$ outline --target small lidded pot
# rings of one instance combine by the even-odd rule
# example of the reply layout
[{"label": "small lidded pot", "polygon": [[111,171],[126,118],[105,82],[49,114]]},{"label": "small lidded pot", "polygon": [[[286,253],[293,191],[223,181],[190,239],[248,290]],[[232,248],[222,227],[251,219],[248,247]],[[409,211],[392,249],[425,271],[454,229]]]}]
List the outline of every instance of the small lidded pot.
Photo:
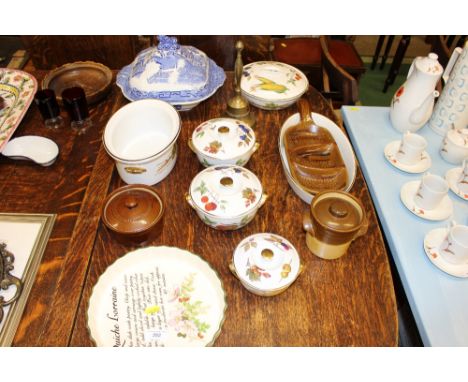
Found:
[{"label": "small lidded pot", "polygon": [[189,141],[189,146],[195,153],[202,164],[206,167],[216,165],[226,165],[231,164],[240,166],[244,166],[248,161],[253,153],[257,150],[259,145],[256,141],[255,133],[249,125],[241,121],[230,118],[216,118],[204,122],[193,131],[192,137]]},{"label": "small lidded pot", "polygon": [[304,214],[303,227],[306,232],[306,243],[310,251],[317,256],[324,259],[335,259],[340,257],[346,253],[349,246],[353,240],[367,232],[368,222],[363,205],[357,198],[347,192],[339,191],[324,191],[315,195],[310,207]]},{"label": "small lidded pot", "polygon": [[161,233],[163,221],[164,207],[163,203],[157,192],[148,186],[140,184],[135,184],[122,187],[113,191],[106,199],[102,216],[104,224],[114,235],[119,242],[130,245],[144,244],[155,238]]},{"label": "small lidded pot", "polygon": [[290,242],[282,237],[271,233],[259,233],[250,236],[241,241],[234,252],[232,261],[230,265],[230,269],[246,289],[255,294],[263,296],[274,296],[286,290],[296,279],[300,273],[302,268],[300,258],[298,252]]},{"label": "small lidded pot", "polygon": [[213,166],[209,167],[197,174],[191,183],[189,192],[186,196],[187,201],[195,210],[202,221],[212,228],[223,230],[234,230],[242,227],[249,223],[255,216],[256,212],[266,201],[267,195],[263,193],[263,188],[258,178],[250,171],[242,167],[233,165],[227,165],[225,166]]}]

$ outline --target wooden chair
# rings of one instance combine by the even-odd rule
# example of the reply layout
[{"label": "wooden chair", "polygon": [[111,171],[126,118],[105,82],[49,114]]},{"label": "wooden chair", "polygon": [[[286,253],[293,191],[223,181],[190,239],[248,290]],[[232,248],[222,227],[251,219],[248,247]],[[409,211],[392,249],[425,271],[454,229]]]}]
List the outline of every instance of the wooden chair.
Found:
[{"label": "wooden chair", "polygon": [[[320,89],[322,85],[322,51],[319,38],[315,37],[293,37],[289,38],[272,38],[272,56],[273,60],[283,62],[291,65],[304,72],[313,87]],[[331,55],[337,63],[340,66],[359,82],[360,77],[365,73],[366,68],[353,43],[343,40],[333,39],[329,38],[328,49]]]},{"label": "wooden chair", "polygon": [[357,80],[346,71],[343,67],[339,65],[330,52],[329,45],[329,39],[325,36],[319,36],[320,44],[322,52],[321,57],[323,84],[322,89],[322,93],[333,105],[334,109],[338,108],[342,105],[355,105],[359,99],[359,90]]}]

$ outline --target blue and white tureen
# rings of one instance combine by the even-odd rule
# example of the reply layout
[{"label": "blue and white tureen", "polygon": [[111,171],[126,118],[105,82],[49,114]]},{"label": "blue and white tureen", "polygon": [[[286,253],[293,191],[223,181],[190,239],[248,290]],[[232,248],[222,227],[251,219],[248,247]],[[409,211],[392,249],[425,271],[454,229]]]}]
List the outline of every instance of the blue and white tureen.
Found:
[{"label": "blue and white tureen", "polygon": [[223,85],[226,77],[223,69],[217,66],[213,60],[209,59],[205,53],[191,46],[179,46],[176,37],[158,36],[159,46],[148,48],[140,52],[132,63],[126,66],[118,73],[116,82],[126,98],[132,101],[150,98],[162,100],[172,104],[177,110],[189,110],[215,93],[218,88]]}]

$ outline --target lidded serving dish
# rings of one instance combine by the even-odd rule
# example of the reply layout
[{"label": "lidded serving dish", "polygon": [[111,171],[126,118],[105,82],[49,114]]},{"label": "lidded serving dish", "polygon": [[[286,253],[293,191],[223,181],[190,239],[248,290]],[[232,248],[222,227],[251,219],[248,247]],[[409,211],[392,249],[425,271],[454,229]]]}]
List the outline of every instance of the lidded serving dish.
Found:
[{"label": "lidded serving dish", "polygon": [[296,279],[301,271],[301,262],[298,252],[290,242],[281,236],[270,233],[259,233],[250,236],[241,241],[235,249],[230,267],[231,271],[235,274],[246,289],[255,294],[263,296],[274,296],[286,290]]},{"label": "lidded serving dish", "polygon": [[103,210],[102,218],[105,225],[115,236],[117,240],[125,244],[143,244],[156,237],[161,231],[163,222],[164,208],[163,202],[157,192],[148,186],[140,184],[135,184],[122,187],[115,190],[108,196],[105,202]]},{"label": "lidded serving dish", "polygon": [[258,149],[259,145],[256,141],[256,137],[252,128],[247,124],[241,121],[230,118],[216,118],[204,122],[193,131],[192,138],[188,140],[190,148],[196,153],[199,160],[204,166],[223,165],[233,164],[243,166],[247,163],[253,153]]},{"label": "lidded serving dish", "polygon": [[213,166],[209,167],[197,174],[191,183],[189,192],[186,196],[187,201],[195,210],[202,221],[210,227],[221,230],[234,230],[242,227],[249,223],[254,217],[259,208],[266,202],[267,195],[263,193],[263,188],[257,176],[250,171],[242,167],[234,165],[227,165],[225,166]]},{"label": "lidded serving dish", "polygon": [[276,110],[286,108],[294,103],[307,91],[309,84],[306,76],[301,71],[294,67],[284,63],[272,61],[259,61],[244,66],[243,73],[240,86],[242,95],[252,104],[259,108],[267,110]]},{"label": "lidded serving dish", "polygon": [[132,101],[149,98],[159,99],[169,102],[179,110],[189,110],[215,93],[218,88],[223,85],[226,77],[223,69],[217,66],[213,60],[209,59],[205,53],[191,46],[178,45],[176,37],[159,36],[159,46],[145,49],[139,53],[131,64],[124,67],[117,75],[116,83],[122,90],[125,97]]}]

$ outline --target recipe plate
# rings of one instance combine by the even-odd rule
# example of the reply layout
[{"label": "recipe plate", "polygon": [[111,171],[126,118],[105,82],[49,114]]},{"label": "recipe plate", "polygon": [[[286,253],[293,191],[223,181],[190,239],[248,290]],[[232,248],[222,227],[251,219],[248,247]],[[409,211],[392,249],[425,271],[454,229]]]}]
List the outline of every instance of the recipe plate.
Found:
[{"label": "recipe plate", "polygon": [[4,108],[0,110],[0,153],[9,140],[20,123],[32,101],[37,89],[37,80],[31,75],[23,71],[5,68],[0,68],[0,96],[4,101]]},{"label": "recipe plate", "polygon": [[212,345],[219,334],[223,323],[227,304],[222,282],[209,264],[200,257],[189,252],[175,247],[160,246],[142,248],[129,253],[115,261],[100,277],[93,290],[87,311],[90,336],[97,346],[117,347],[124,346],[168,346],[183,347]]}]

